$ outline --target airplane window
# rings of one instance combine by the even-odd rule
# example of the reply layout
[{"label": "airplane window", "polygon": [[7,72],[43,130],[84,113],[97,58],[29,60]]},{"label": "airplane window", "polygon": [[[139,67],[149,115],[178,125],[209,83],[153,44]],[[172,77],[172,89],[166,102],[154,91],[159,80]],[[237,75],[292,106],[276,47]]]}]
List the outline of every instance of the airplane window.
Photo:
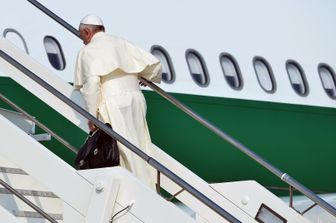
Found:
[{"label": "airplane window", "polygon": [[48,59],[50,63],[55,69],[60,70],[64,70],[65,68],[65,60],[61,46],[57,40],[53,37],[49,36],[46,36],[44,39],[44,44]]},{"label": "airplane window", "polygon": [[16,30],[11,28],[6,28],[3,33],[3,37],[4,37],[10,41],[18,47],[23,50],[28,54],[29,54],[29,51],[25,40],[23,36]]},{"label": "airplane window", "polygon": [[227,53],[222,53],[220,56],[220,62],[225,78],[228,83],[232,88],[237,90],[241,89],[243,85],[240,69],[238,65],[238,64],[234,58],[234,57]]},{"label": "airplane window", "polygon": [[272,70],[269,64],[264,58],[258,56],[253,59],[254,68],[260,85],[266,92],[271,93],[275,92],[276,88],[275,79],[274,79]]},{"label": "airplane window", "polygon": [[157,45],[153,45],[155,46],[152,46],[151,51],[152,54],[159,59],[162,65],[162,81],[166,83],[173,83],[175,80],[175,74],[173,65],[171,61],[171,59],[168,53],[163,47]]},{"label": "airplane window", "polygon": [[301,96],[306,96],[308,93],[308,86],[303,69],[302,68],[297,62],[292,60],[288,60],[286,63],[286,67],[288,75],[289,75],[289,79],[293,88],[297,94],[298,94]]},{"label": "airplane window", "polygon": [[209,77],[207,69],[204,61],[201,55],[195,50],[190,49],[186,51],[186,58],[191,75],[193,79],[199,86],[204,87],[208,86],[210,79],[209,81]]},{"label": "airplane window", "polygon": [[331,67],[329,65],[325,64],[319,64],[318,69],[319,74],[322,82],[322,84],[325,90],[328,95],[329,96],[334,99],[336,98],[336,88],[335,77],[335,73]]}]

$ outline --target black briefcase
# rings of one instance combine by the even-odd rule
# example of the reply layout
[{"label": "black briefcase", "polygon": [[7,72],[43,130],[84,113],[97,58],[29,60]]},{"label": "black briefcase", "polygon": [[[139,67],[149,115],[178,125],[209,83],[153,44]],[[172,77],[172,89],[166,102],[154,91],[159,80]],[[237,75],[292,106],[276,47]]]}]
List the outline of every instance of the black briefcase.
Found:
[{"label": "black briefcase", "polygon": [[[75,162],[77,169],[88,169],[108,167],[114,166],[118,166],[120,163],[119,151],[117,145],[117,141],[111,137],[103,131],[97,128],[94,132],[90,132],[85,142],[80,149],[77,155]],[[111,128],[110,124],[107,123],[105,124]]]}]

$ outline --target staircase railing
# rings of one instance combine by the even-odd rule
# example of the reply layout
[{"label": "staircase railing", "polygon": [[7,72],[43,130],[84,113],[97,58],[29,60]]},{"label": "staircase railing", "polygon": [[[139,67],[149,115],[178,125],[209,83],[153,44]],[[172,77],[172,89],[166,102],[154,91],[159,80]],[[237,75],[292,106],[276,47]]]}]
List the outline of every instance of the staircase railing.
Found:
[{"label": "staircase railing", "polygon": [[188,183],[153,158],[149,156],[141,150],[114,131],[81,107],[46,82],[17,61],[5,52],[0,49],[0,56],[6,61],[24,74],[41,86],[76,111],[84,117],[89,120],[99,128],[115,139],[121,143],[157,170],[166,176],[178,185],[183,188],[200,201],[222,217],[228,221],[234,223],[239,223],[241,222],[217,204],[196,189]]},{"label": "staircase railing", "polygon": [[[149,81],[141,77],[141,81],[144,83],[157,93],[173,104],[181,110],[197,121],[220,137],[248,156],[268,170],[290,186],[294,188],[309,198],[322,208],[327,211],[331,214],[336,217],[336,209],[331,205],[318,196],[312,191],[303,185],[288,174],[280,170],[258,155],[246,146],[242,144],[231,136],[220,129],[183,104],[156,85]],[[292,201],[289,207],[293,208]]]},{"label": "staircase railing", "polygon": [[13,188],[4,181],[1,178],[0,180],[0,184],[5,188],[10,191],[10,192],[16,196],[25,203],[32,208],[42,216],[49,221],[53,223],[58,223],[58,222],[45,212],[33,203],[30,201],[25,197]]},{"label": "staircase railing", "polygon": [[[336,217],[336,209],[331,205],[322,199],[318,196],[312,191],[300,183],[288,174],[280,170],[272,165],[264,159],[255,153],[250,149],[236,140],[231,136],[218,128],[183,104],[176,99],[169,95],[159,87],[149,81],[142,79],[143,83],[144,82],[156,92],[165,98],[176,106],[183,111],[189,115],[223,139],[231,144],[235,147],[258,163],[285,182],[309,198],[331,214]],[[38,8],[47,15],[60,24],[65,28],[78,37],[80,37],[78,31],[68,23],[41,4],[35,0],[26,0]],[[141,156],[140,154],[137,155]]]}]

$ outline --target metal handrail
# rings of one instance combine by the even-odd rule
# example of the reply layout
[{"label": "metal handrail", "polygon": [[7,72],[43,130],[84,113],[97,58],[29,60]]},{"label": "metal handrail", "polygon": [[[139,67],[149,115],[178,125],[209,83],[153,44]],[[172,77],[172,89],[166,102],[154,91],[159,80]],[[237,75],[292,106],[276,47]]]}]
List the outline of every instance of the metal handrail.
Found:
[{"label": "metal handrail", "polygon": [[14,189],[14,188],[9,185],[4,181],[1,178],[0,180],[0,184],[5,188],[10,191],[10,192],[16,196],[25,203],[32,208],[46,219],[51,222],[54,223],[58,223],[57,221],[48,214],[41,209],[33,203],[30,201],[25,197]]},{"label": "metal handrail", "polygon": [[33,0],[26,0],[42,11],[53,19],[72,33],[76,36],[80,38],[80,36],[79,31],[72,26],[64,20],[62,19],[47,8],[38,2],[39,1]]},{"label": "metal handrail", "polygon": [[[245,154],[257,162],[265,168],[277,176],[283,181],[292,186],[316,203],[331,214],[336,217],[336,209],[328,203],[326,202],[310,190],[286,173],[281,171],[275,167],[255,153],[250,149],[236,140],[228,134],[218,128],[187,107],[155,85],[153,83],[142,78],[142,81],[152,88],[156,92],[168,100],[183,111],[185,112],[203,125],[228,142]],[[77,30],[68,23],[35,0],[27,0],[38,8],[46,14],[71,32],[80,38],[78,30]]]},{"label": "metal handrail", "polygon": [[215,212],[221,216],[228,221],[234,223],[239,223],[241,222],[213,201],[200,192],[195,188],[174,173],[156,160],[148,155],[107,126],[84,109],[75,103],[56,89],[28,69],[2,50],[0,48],[0,56],[10,64],[34,81],[69,106],[94,124],[100,129],[118,141],[137,155],[144,160],[150,165],[162,173],[168,178],[183,188],[196,198]]},{"label": "metal handrail", "polygon": [[19,112],[33,122],[37,124],[37,126],[47,132],[62,144],[76,154],[78,153],[76,149],[68,142],[51,130],[32,116],[25,111],[10,100],[4,96],[5,95],[0,94],[0,99],[5,102],[9,105],[14,109]]},{"label": "metal handrail", "polygon": [[257,162],[272,173],[277,176],[283,181],[297,190],[309,198],[331,214],[336,217],[336,209],[328,203],[318,196],[312,191],[297,181],[289,175],[287,173],[283,172],[278,169],[244,145],[239,142],[231,136],[215,126],[185,105],[180,102],[172,96],[168,94],[163,90],[159,87],[151,82],[143,78],[140,78],[141,81],[148,86],[157,93],[166,99],[170,102],[193,118],[200,123],[223,139]]}]

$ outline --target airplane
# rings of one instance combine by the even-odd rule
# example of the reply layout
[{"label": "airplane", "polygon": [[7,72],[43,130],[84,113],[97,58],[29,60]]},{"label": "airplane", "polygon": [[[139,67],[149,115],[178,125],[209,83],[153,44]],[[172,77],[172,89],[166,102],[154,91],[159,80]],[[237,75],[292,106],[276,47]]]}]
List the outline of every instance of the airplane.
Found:
[{"label": "airplane", "polygon": [[[163,79],[160,87],[196,112],[280,169],[284,170],[316,193],[335,193],[336,183],[334,164],[335,151],[333,133],[336,129],[336,77],[335,70],[336,46],[332,43],[336,36],[332,23],[335,19],[332,9],[336,6],[331,0],[317,1],[288,1],[247,0],[179,1],[158,2],[153,0],[137,1],[60,1],[40,0],[42,4],[77,28],[81,18],[88,14],[97,14],[103,19],[107,32],[130,40],[158,57],[163,65]],[[288,187],[276,177],[229,144],[192,119],[147,87],[143,89],[147,103],[147,117],[152,141],[170,155],[208,182],[213,183],[253,179],[280,195],[288,195]],[[77,52],[84,45],[77,37],[26,1],[8,1],[2,7],[0,30],[3,36],[65,81],[72,83]],[[0,81],[1,91],[40,120],[46,123],[62,135],[73,145],[79,147],[86,136],[85,132],[77,129],[47,105],[1,74]],[[42,143],[72,165],[75,156],[54,140]]]}]

